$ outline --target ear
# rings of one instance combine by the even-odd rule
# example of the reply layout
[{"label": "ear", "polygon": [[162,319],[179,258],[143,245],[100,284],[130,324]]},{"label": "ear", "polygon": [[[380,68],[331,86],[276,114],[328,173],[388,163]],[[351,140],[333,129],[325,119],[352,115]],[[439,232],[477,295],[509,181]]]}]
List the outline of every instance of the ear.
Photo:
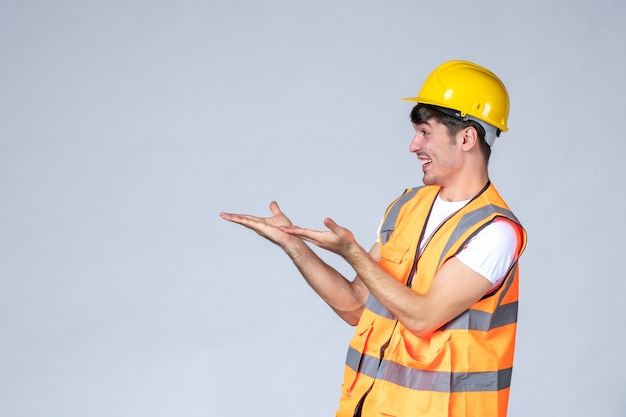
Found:
[{"label": "ear", "polygon": [[478,137],[478,133],[474,127],[470,126],[461,131],[462,135],[461,142],[461,149],[468,151],[475,147],[478,147],[479,138]]}]

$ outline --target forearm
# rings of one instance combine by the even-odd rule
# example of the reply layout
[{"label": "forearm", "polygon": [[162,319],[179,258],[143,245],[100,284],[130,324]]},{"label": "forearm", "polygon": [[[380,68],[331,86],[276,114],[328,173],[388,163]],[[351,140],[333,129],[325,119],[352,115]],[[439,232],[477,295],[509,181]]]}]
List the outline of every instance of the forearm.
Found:
[{"label": "forearm", "polygon": [[395,278],[390,275],[362,248],[355,243],[344,253],[344,257],[357,272],[361,280],[371,293],[395,317],[410,331],[420,337],[424,337],[467,310],[487,292],[491,285],[488,280],[465,265],[455,257],[449,259],[437,273],[428,291],[424,294],[417,293]]},{"label": "forearm", "polygon": [[[377,242],[368,253],[358,244],[350,231],[338,225],[329,217],[323,221],[329,232],[321,232],[294,226],[280,228],[285,232],[298,237],[341,256],[350,264],[357,273],[357,277],[349,287],[356,288],[362,288],[363,298],[359,298],[359,306],[364,305],[367,297],[370,293],[400,321],[408,328],[416,333],[421,332],[424,327],[421,321],[428,316],[429,309],[425,297],[414,292],[383,270],[377,263],[380,256],[380,246]],[[334,292],[338,289],[333,285],[319,285],[323,290],[317,289],[320,282],[338,282],[331,277],[338,273],[327,269],[324,273],[319,273],[319,269],[330,268],[327,264],[320,265],[320,261],[307,246],[305,251],[299,244],[296,250],[288,251],[302,272],[305,277],[315,277],[316,281],[312,285],[324,299],[332,300],[329,304],[339,312],[335,306],[353,306],[349,302],[345,303],[345,294],[354,297],[355,290]],[[348,282],[343,278],[342,288]],[[304,242],[300,240],[301,245],[306,246]],[[300,261],[301,256],[306,262]],[[361,306],[359,312],[363,310]]]},{"label": "forearm", "polygon": [[347,322],[353,325],[357,323],[366,301],[368,294],[367,288],[356,277],[354,281],[348,280],[318,257],[300,237],[294,237],[285,232],[293,225],[280,209],[276,202],[270,202],[270,209],[273,217],[264,218],[243,214],[238,214],[222,212],[220,216],[225,220],[237,223],[254,231],[261,236],[278,245],[288,254],[309,284],[332,309]]},{"label": "forearm", "polygon": [[350,281],[320,258],[303,240],[298,240],[283,249],[292,260],[305,280],[311,287],[343,320],[352,325],[356,325],[363,310],[368,294],[367,289],[356,280]]},{"label": "forearm", "polygon": [[[369,253],[357,243],[352,232],[338,225],[329,217],[323,221],[329,231],[323,232],[300,228],[296,226],[284,227],[280,230],[310,242],[321,248],[331,251],[343,257],[355,270],[358,278],[353,282],[363,287],[366,294],[371,294],[396,318],[410,331],[419,336],[424,336],[444,323],[460,314],[478,299],[471,290],[474,283],[468,283],[468,292],[459,287],[459,276],[466,273],[456,268],[444,274],[444,279],[436,279],[428,292],[423,295],[413,291],[400,281],[386,272],[378,263],[380,256],[380,245],[376,244]],[[303,274],[307,276],[309,272],[305,270]],[[315,265],[307,263],[306,266]]]}]

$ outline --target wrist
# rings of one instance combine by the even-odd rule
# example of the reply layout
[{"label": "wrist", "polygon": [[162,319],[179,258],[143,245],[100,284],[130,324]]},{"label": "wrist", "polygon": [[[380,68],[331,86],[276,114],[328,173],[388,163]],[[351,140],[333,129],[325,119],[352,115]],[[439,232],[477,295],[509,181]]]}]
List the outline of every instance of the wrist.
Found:
[{"label": "wrist", "polygon": [[346,261],[353,265],[357,264],[365,258],[369,258],[367,251],[355,241],[352,241],[350,245],[346,249],[344,257]]},{"label": "wrist", "polygon": [[293,237],[287,244],[282,247],[288,256],[295,260],[296,259],[308,255],[311,251],[310,247],[306,243],[303,239]]}]

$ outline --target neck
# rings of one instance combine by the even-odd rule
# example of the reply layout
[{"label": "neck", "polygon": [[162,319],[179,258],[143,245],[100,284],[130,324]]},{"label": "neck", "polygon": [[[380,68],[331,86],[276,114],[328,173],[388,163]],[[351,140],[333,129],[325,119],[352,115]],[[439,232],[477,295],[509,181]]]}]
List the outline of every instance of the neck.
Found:
[{"label": "neck", "polygon": [[489,181],[486,171],[484,175],[476,176],[475,178],[449,185],[442,185],[438,195],[445,201],[453,202],[458,201],[462,201],[471,199],[479,193],[486,186]]}]

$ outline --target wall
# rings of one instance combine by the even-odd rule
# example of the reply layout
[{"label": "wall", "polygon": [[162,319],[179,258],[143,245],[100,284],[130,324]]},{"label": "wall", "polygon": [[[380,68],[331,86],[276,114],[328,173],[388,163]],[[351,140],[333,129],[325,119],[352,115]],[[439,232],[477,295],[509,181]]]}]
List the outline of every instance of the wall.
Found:
[{"label": "wall", "polygon": [[[492,69],[506,82],[512,100],[510,130],[494,146],[490,176],[528,230],[530,242],[522,260],[521,307],[510,416],[624,416],[626,409],[621,323],[626,313],[623,253],[626,165],[620,160],[626,147],[620,132],[625,93],[624,83],[626,6],[617,0],[500,2],[493,0],[458,2],[319,0],[315,2],[263,1],[4,1],[0,5],[0,412],[8,416],[154,416],[332,415],[337,406],[345,349],[352,332],[308,288],[284,254],[249,231],[219,219],[219,211],[265,214],[273,198],[298,225],[321,229],[325,215],[350,228],[362,244],[369,247],[386,205],[407,187],[421,184],[421,170],[407,148],[412,130],[407,118],[411,105],[398,99],[416,94],[429,71],[449,59],[468,59]],[[350,277],[353,272],[334,256],[322,256]]]}]

